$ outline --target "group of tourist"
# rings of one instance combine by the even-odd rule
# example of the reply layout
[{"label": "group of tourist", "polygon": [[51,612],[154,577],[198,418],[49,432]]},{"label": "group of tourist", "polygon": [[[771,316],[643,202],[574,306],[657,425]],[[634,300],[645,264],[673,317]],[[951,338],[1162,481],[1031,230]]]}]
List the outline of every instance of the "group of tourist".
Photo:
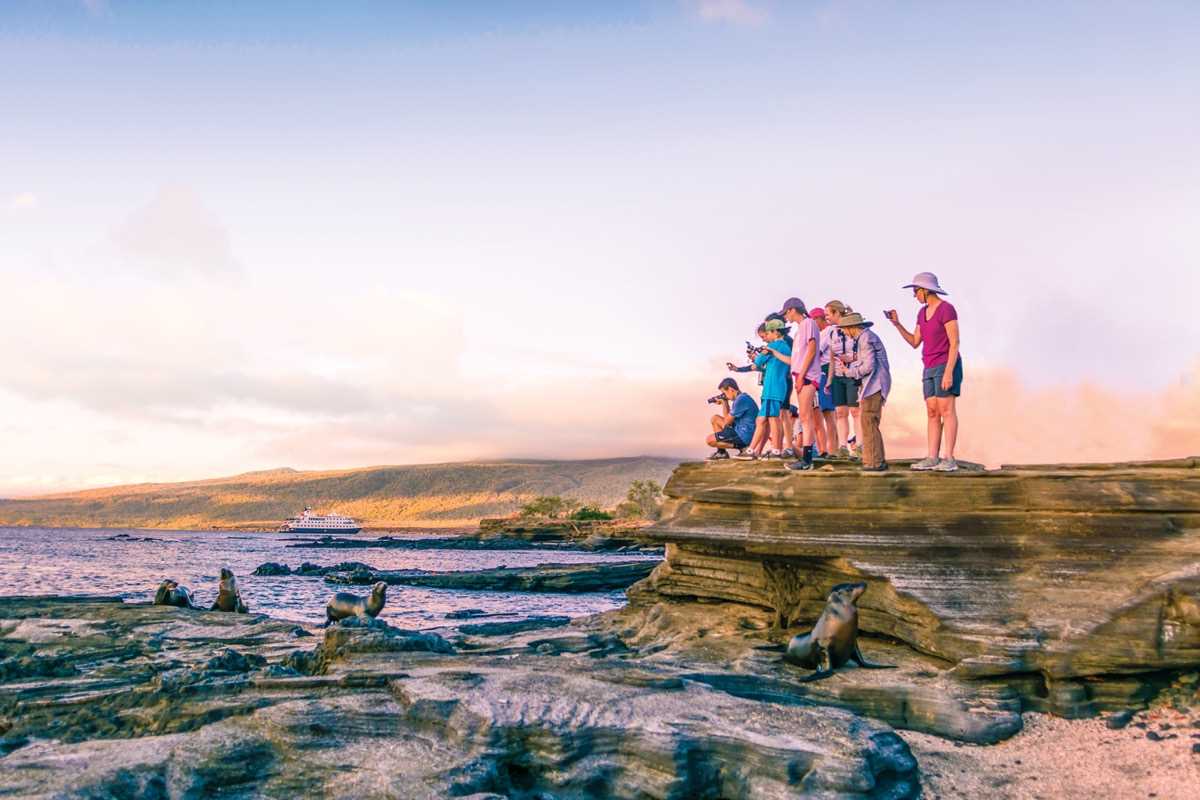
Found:
[{"label": "group of tourist", "polygon": [[[880,472],[888,470],[880,423],[892,381],[886,347],[863,315],[837,299],[811,309],[798,297],[786,299],[780,311],[768,314],[756,332],[763,345],[747,345],[748,365],[726,364],[731,372],[758,373],[761,392],[758,404],[731,376],[723,379],[710,403],[721,405],[723,413],[711,417],[712,431],[706,443],[715,449],[710,459],[788,459],[787,469],[804,471],[814,469],[814,458],[860,458],[863,472]],[[960,396],[963,374],[956,309],[942,297],[947,294],[933,273],[922,272],[906,285],[920,305],[913,332],[906,329],[893,309],[884,313],[910,347],[921,347],[924,367],[922,383],[927,413],[927,456],[911,465],[912,470],[950,472],[958,470],[955,454],[958,426],[956,399]]]}]

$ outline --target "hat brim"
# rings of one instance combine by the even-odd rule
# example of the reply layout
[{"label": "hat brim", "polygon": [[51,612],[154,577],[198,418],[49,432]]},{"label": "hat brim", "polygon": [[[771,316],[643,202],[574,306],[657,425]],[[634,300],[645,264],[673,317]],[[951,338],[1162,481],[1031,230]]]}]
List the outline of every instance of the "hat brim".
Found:
[{"label": "hat brim", "polygon": [[947,295],[948,292],[940,288],[933,288],[926,286],[915,284],[908,284],[901,287],[902,288],[920,288],[938,295]]},{"label": "hat brim", "polygon": [[841,328],[860,327],[864,328],[868,328],[872,327],[875,323],[871,321],[863,321],[850,324],[846,324],[838,323],[837,327]]}]

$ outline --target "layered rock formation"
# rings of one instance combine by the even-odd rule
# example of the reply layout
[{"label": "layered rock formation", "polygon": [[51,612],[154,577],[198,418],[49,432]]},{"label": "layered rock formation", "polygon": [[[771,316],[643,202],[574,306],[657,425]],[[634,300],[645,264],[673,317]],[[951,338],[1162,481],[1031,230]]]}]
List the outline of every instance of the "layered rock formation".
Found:
[{"label": "layered rock formation", "polygon": [[445,798],[455,796],[668,798],[917,797],[917,767],[905,743],[886,726],[841,710],[745,698],[633,661],[637,653],[611,634],[572,628],[557,636],[539,632],[497,643],[401,631],[382,625],[339,624],[310,640],[303,629],[262,617],[84,599],[15,599],[0,599],[0,784],[4,793],[24,797],[120,797],[281,796]]},{"label": "layered rock formation", "polygon": [[870,587],[859,602],[861,630],[897,642],[939,664],[938,672],[968,690],[985,689],[1003,703],[1074,717],[1141,703],[1174,671],[1200,666],[1200,463],[1196,458],[1166,462],[1102,465],[1014,466],[992,471],[928,474],[900,470],[872,475],[836,465],[805,474],[789,473],[777,464],[711,463],[681,465],[667,485],[663,520],[643,535],[667,546],[665,559],[648,580],[630,590],[635,607],[648,608],[664,601],[719,601],[770,610],[779,640],[813,623],[832,584],[864,580]]}]

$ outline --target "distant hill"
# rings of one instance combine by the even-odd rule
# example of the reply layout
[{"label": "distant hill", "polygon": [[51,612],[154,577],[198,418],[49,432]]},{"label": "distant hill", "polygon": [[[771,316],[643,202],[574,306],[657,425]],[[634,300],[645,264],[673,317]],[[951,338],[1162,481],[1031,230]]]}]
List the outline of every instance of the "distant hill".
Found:
[{"label": "distant hill", "polygon": [[508,515],[536,495],[560,495],[609,507],[621,501],[632,481],[650,479],[664,484],[679,459],[636,457],[598,460],[560,461],[521,460],[375,467],[338,471],[302,471],[279,469],[192,482],[130,485],[22,499],[0,500],[0,525],[25,525],[55,527],[129,527],[190,529],[242,527],[272,527],[309,505],[319,512],[335,511],[350,515],[370,527],[430,526],[449,527],[474,525],[481,517]]}]

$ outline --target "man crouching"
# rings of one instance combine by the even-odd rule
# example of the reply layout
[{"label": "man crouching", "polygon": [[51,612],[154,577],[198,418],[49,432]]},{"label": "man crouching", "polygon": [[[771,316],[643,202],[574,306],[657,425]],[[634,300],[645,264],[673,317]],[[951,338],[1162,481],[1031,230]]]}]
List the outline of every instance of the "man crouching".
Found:
[{"label": "man crouching", "polygon": [[741,392],[736,381],[731,378],[725,378],[718,384],[719,394],[709,399],[709,403],[720,403],[723,413],[711,416],[712,433],[706,441],[708,445],[717,449],[709,458],[715,460],[731,458],[726,448],[731,447],[740,451],[748,447],[753,437],[759,407],[750,396]]}]

